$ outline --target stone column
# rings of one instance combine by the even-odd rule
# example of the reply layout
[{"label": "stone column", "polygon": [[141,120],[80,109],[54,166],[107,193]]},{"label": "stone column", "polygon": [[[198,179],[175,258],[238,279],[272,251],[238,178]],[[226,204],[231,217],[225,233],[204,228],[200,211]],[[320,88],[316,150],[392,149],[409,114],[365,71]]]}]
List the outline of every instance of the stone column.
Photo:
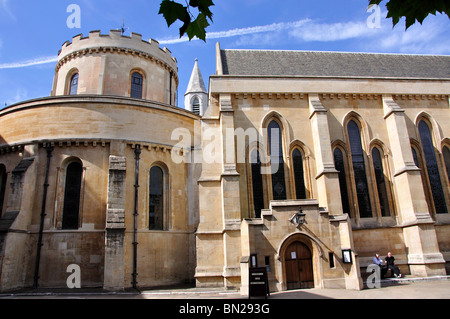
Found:
[{"label": "stone column", "polygon": [[125,227],[125,193],[126,187],[125,183],[126,179],[126,156],[109,155],[109,170],[108,193],[106,219],[105,242],[104,281],[104,289],[109,290],[124,290],[124,249]]},{"label": "stone column", "polygon": [[230,95],[222,95],[219,100],[220,104],[220,121],[222,133],[222,157],[223,163],[221,179],[222,193],[222,210],[224,225],[223,224],[224,233],[223,237],[224,245],[224,281],[226,287],[230,286],[233,287],[240,284],[240,254],[241,250],[240,245],[240,228],[241,218],[239,188],[239,174],[236,169],[234,113],[232,107]]},{"label": "stone column", "polygon": [[214,116],[206,115],[202,120],[202,148],[203,154],[202,175],[199,181],[200,207],[200,223],[197,233],[197,262],[196,277],[198,286],[213,285],[222,285],[226,287],[235,287],[240,285],[240,259],[241,255],[240,240],[240,228],[241,218],[239,188],[239,175],[236,169],[236,163],[234,129],[234,112],[232,108],[230,95],[221,95],[218,104],[209,105],[209,111],[214,110]]},{"label": "stone column", "polygon": [[196,242],[197,262],[195,272],[196,283],[197,287],[223,287],[224,283],[223,276],[223,267],[224,263],[223,258],[223,228],[221,179],[222,167],[221,136],[218,104],[214,102],[209,105],[207,112],[203,117],[201,121],[201,156],[197,154],[196,161],[202,161],[202,169],[200,178],[198,182],[199,202],[198,206],[199,212],[199,225],[196,232]]},{"label": "stone column", "polygon": [[335,168],[328,122],[327,111],[321,102],[318,95],[309,95],[310,118],[314,143],[315,156],[317,173],[316,179],[318,190],[318,199],[320,207],[327,207],[330,214],[333,215],[338,215],[342,214],[342,205],[340,197],[339,173]]},{"label": "stone column", "polygon": [[318,95],[309,95],[310,118],[313,136],[316,164],[318,174],[316,179],[318,190],[318,198],[319,206],[326,207],[330,215],[330,221],[338,222],[339,238],[339,244],[336,246],[341,249],[352,249],[353,263],[348,270],[344,272],[345,284],[347,289],[362,289],[363,284],[361,279],[360,272],[359,263],[354,247],[351,224],[347,214],[343,214],[338,172],[335,168],[330,136],[329,129],[327,110],[322,104]]},{"label": "stone column", "polygon": [[416,167],[413,159],[404,110],[393,100],[392,96],[383,96],[382,99],[384,111],[384,117],[386,122],[392,154],[394,166],[394,177],[393,184],[397,198],[396,203],[397,204],[398,222],[403,228],[403,233],[405,244],[408,250],[408,262],[410,269],[412,275],[424,276],[435,275],[445,275],[445,261],[439,250],[436,234],[433,221],[429,213],[420,173],[420,169]]}]

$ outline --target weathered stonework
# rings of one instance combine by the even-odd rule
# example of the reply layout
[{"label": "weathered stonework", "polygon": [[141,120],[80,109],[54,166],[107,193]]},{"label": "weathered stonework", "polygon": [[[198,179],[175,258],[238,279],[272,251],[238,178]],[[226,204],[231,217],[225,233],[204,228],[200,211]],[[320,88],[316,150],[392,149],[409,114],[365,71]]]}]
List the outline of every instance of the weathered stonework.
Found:
[{"label": "weathered stonework", "polygon": [[[65,43],[59,54],[51,96],[15,104],[0,110],[0,186],[0,195],[4,197],[0,220],[0,292],[29,287],[38,279],[39,287],[66,287],[67,267],[73,264],[80,266],[82,287],[98,287],[114,291],[194,283],[199,287],[222,287],[248,293],[249,266],[267,267],[271,291],[278,291],[303,287],[360,289],[374,254],[392,252],[403,275],[432,276],[450,273],[450,214],[436,210],[424,158],[418,124],[424,120],[429,125],[446,207],[450,205],[450,183],[446,147],[450,152],[450,74],[445,73],[448,57],[278,51],[221,50],[217,44],[216,73],[210,77],[208,93],[202,84],[197,62],[194,67],[192,85],[186,94],[187,103],[200,92],[202,96],[199,114],[173,106],[178,82],[177,63],[167,48],[160,49],[156,40],[144,41],[137,33],[125,38],[116,30],[105,36],[94,30],[87,38],[80,35]],[[362,153],[360,164],[364,163],[367,188],[365,202],[371,208],[369,216],[361,216],[348,126],[351,121],[357,123]],[[282,180],[274,181],[267,131],[272,121],[278,125]],[[131,75],[136,72],[142,76],[142,98],[131,98]],[[69,95],[71,77],[79,73],[77,95]],[[309,278],[305,280],[294,265],[300,258]],[[382,169],[375,170],[373,150],[379,150]],[[343,170],[337,170],[335,150],[342,152]],[[293,216],[302,211],[306,221],[295,225]],[[38,240],[42,240],[37,278],[36,274]],[[68,227],[64,220],[74,212],[77,219]],[[260,162],[250,162],[255,149],[260,153]],[[285,192],[285,200],[274,200],[276,191]],[[46,157],[51,147],[51,161]],[[343,201],[346,189],[348,202]]]}]

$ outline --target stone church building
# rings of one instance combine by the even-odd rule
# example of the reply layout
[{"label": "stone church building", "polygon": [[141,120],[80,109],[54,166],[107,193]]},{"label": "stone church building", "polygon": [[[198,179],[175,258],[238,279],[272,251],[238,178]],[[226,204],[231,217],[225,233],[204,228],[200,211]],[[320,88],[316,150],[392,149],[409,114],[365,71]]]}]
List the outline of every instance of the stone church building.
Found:
[{"label": "stone church building", "polygon": [[101,287],[108,290],[136,289],[194,283],[199,287],[226,287],[248,292],[250,267],[266,267],[271,291],[313,287],[361,289],[374,253],[394,255],[402,273],[407,276],[447,275],[450,271],[450,56],[288,51],[225,50],[216,45],[216,71],[206,87],[196,60],[185,98],[185,110],[176,106],[179,77],[176,58],[156,41],[144,41],[140,35],[122,36],[118,30],[105,34],[93,30],[86,38],[82,34],[63,44],[56,66],[51,96],[17,103],[0,110],[0,292],[30,287],[65,287],[73,265],[79,267],[82,287]]}]

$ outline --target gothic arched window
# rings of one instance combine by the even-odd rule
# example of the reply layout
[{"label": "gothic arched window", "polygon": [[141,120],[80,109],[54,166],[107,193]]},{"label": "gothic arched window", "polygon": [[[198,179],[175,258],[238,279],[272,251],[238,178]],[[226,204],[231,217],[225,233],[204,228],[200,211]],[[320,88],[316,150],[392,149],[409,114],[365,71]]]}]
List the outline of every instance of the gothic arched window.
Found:
[{"label": "gothic arched window", "polygon": [[264,202],[263,183],[261,171],[261,163],[259,151],[255,149],[252,152],[250,158],[251,169],[252,181],[252,188],[253,202],[255,218],[261,218],[261,210],[264,209]]},{"label": "gothic arched window", "polygon": [[197,96],[195,97],[194,98],[192,102],[192,112],[198,115],[200,114],[200,102],[198,97]]},{"label": "gothic arched window", "polygon": [[359,126],[357,125],[355,121],[351,120],[347,126],[348,135],[350,146],[353,167],[354,179],[359,210],[359,216],[362,218],[372,217],[372,212],[371,208],[369,191],[366,173],[365,161],[364,156],[364,152],[362,146],[361,135]]},{"label": "gothic arched window", "polygon": [[81,192],[81,187],[83,168],[81,162],[75,161],[69,164],[66,169],[66,179],[65,183],[64,204],[63,208],[62,229],[78,229],[79,225],[79,215]]},{"label": "gothic arched window", "polygon": [[388,190],[386,182],[382,159],[379,149],[375,147],[372,151],[372,157],[374,169],[376,183],[378,194],[379,203],[382,216],[390,216],[390,212],[388,194]]},{"label": "gothic arched window", "polygon": [[423,120],[421,120],[418,125],[420,137],[422,143],[422,147],[429,181],[430,186],[436,213],[439,214],[448,212],[440,176],[439,172],[438,163],[436,157],[431,133],[430,128],[427,123]]},{"label": "gothic arched window", "polygon": [[271,165],[272,187],[273,196],[273,200],[286,200],[287,198],[286,186],[284,168],[283,152],[282,137],[282,132],[278,123],[274,120],[269,123],[268,128],[269,145],[269,149]]},{"label": "gothic arched window", "polygon": [[0,216],[2,215],[3,211],[3,206],[5,197],[6,187],[7,175],[6,171],[6,167],[2,164],[0,166]]},{"label": "gothic arched window", "polygon": [[348,192],[346,176],[345,166],[343,153],[342,153],[341,149],[337,148],[334,151],[334,155],[335,167],[336,169],[339,173],[339,183],[341,195],[341,199],[343,211],[343,213],[347,213],[350,214],[350,208]]},{"label": "gothic arched window", "polygon": [[130,97],[135,98],[142,99],[143,83],[143,76],[138,72],[134,72],[131,77],[131,84]]},{"label": "gothic arched window", "polygon": [[299,149],[297,147],[292,153],[293,170],[294,174],[295,187],[296,199],[306,199],[306,191],[304,174],[303,161],[303,157]]},{"label": "gothic arched window", "polygon": [[150,171],[149,190],[149,230],[164,230],[164,204],[165,196],[164,191],[165,187],[164,176],[164,172],[162,168],[158,166],[153,166]]},{"label": "gothic arched window", "polygon": [[76,95],[78,90],[78,86],[79,74],[77,73],[75,73],[71,78],[70,84],[69,95]]},{"label": "gothic arched window", "polygon": [[411,147],[413,158],[415,164],[418,168],[422,168],[421,167],[417,153],[414,147]]},{"label": "gothic arched window", "polygon": [[450,151],[449,147],[445,146],[444,146],[443,150],[443,154],[446,170],[449,181],[450,184]]}]

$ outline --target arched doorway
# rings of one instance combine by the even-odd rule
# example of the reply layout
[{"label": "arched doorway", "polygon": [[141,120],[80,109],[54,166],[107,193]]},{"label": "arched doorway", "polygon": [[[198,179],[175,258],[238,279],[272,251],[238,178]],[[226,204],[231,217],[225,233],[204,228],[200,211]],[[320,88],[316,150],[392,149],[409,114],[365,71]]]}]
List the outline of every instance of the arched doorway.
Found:
[{"label": "arched doorway", "polygon": [[285,251],[284,259],[286,275],[287,290],[297,289],[314,288],[314,279],[313,270],[312,255],[311,251],[303,242],[295,241],[288,246]]}]

